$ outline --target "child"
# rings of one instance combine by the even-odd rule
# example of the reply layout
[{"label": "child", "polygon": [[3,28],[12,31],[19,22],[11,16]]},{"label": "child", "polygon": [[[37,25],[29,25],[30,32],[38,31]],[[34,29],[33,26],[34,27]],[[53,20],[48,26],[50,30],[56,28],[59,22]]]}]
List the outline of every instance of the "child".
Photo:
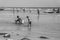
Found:
[{"label": "child", "polygon": [[26,16],[26,17],[28,20],[28,26],[30,29],[31,31],[31,19],[30,21],[29,16]]},{"label": "child", "polygon": [[17,16],[17,20],[15,20],[15,23],[19,22],[19,24],[22,24],[22,20],[23,19],[19,18],[19,16]]}]

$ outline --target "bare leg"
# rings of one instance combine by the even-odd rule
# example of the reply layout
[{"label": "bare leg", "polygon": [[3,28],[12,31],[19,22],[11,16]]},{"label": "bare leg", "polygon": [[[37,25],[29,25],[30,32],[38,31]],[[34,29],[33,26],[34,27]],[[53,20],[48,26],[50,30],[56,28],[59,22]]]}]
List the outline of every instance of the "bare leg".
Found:
[{"label": "bare leg", "polygon": [[29,29],[30,32],[31,30],[31,22],[30,22],[28,27]]}]

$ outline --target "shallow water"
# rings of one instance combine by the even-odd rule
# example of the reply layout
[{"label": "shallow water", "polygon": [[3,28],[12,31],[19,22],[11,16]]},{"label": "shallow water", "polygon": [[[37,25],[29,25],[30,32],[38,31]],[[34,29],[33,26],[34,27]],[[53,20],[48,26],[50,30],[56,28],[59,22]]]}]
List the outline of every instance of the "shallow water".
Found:
[{"label": "shallow water", "polygon": [[[30,38],[31,40],[40,40],[41,39],[41,40],[44,40],[44,39],[39,38],[40,36],[45,36],[48,37],[49,39],[46,39],[46,40],[59,40],[60,39],[60,16],[57,15],[55,16],[55,15],[40,15],[39,21],[37,20],[37,15],[35,16],[34,14],[33,15],[29,14],[30,17],[32,21],[32,28],[31,31],[28,31],[28,27],[26,26],[27,23],[24,24],[24,25],[16,25],[14,24],[14,19],[16,18],[12,16],[10,17],[11,16],[7,17],[7,15],[5,15],[6,17],[3,17],[2,16],[0,17],[0,32],[7,32],[11,34],[11,37],[12,39],[19,39],[19,38],[21,39],[22,38],[24,37],[27,37]],[[24,15],[24,17],[22,16],[23,14],[20,14],[22,18],[23,17],[22,19],[27,20],[25,18],[26,15]],[[16,35],[18,32],[19,36]],[[20,37],[22,37],[20,38]],[[28,14],[27,14],[28,15]]]}]

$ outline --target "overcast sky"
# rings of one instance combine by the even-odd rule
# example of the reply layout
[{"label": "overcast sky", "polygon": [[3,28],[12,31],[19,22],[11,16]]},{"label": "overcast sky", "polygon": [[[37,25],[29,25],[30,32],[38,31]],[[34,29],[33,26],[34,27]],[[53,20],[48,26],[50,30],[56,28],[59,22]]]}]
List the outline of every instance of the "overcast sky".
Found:
[{"label": "overcast sky", "polygon": [[0,7],[59,7],[60,5],[60,0],[0,0]]}]

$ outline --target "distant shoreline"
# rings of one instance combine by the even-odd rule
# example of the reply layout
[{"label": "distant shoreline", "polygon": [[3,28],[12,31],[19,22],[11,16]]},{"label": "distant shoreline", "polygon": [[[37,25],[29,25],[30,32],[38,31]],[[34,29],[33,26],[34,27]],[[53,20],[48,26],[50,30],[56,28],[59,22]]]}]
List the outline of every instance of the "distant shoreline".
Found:
[{"label": "distant shoreline", "polygon": [[46,8],[60,8],[60,7],[0,7],[1,8],[35,8],[36,9],[41,8],[45,9]]}]

